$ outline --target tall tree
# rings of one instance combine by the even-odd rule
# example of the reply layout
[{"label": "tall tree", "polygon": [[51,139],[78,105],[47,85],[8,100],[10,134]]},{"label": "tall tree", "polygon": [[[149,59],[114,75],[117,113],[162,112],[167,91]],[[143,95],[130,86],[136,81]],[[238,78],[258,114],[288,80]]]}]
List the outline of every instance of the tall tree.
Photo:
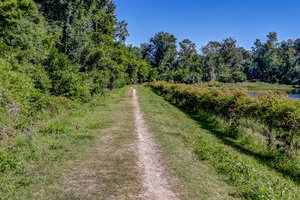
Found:
[{"label": "tall tree", "polygon": [[226,38],[222,43],[220,51],[223,61],[230,72],[235,71],[242,71],[244,62],[243,54],[242,53],[243,49],[237,47],[236,40],[232,38]]},{"label": "tall tree", "polygon": [[[127,35],[126,22],[117,22],[115,11],[115,5],[109,0],[91,0],[87,1],[81,0],[50,0],[41,2],[41,11],[50,23],[52,28],[50,29],[56,32],[61,30],[60,41],[57,45],[61,51],[69,56],[73,60],[77,61],[81,47],[88,45],[92,45],[94,41],[98,45],[109,44],[114,41],[116,35],[123,41]],[[117,33],[117,29],[120,31]]]},{"label": "tall tree", "polygon": [[128,23],[125,21],[120,21],[122,22],[118,22],[115,27],[116,30],[115,37],[117,40],[119,42],[123,44],[125,43],[126,39],[129,35],[128,28],[127,30]]},{"label": "tall tree", "polygon": [[150,39],[150,43],[142,44],[141,48],[144,56],[146,58],[150,61],[152,65],[158,69],[160,78],[162,79],[168,79],[168,77],[169,71],[173,70],[176,64],[177,50],[176,42],[177,40],[175,36],[171,34],[164,32],[158,32],[154,37]]},{"label": "tall tree", "polygon": [[270,32],[267,36],[267,42],[263,44],[258,40],[257,40],[253,49],[255,56],[254,62],[259,68],[261,72],[261,77],[259,78],[263,81],[274,83],[279,82],[279,79],[278,74],[280,74],[280,66],[282,66],[283,59],[279,56],[279,44],[277,36],[277,33],[273,32]]},{"label": "tall tree", "polygon": [[281,57],[282,61],[282,65],[280,66],[280,70],[278,76],[279,81],[280,83],[291,84],[297,84],[298,81],[300,77],[299,76],[299,65],[297,55],[297,51],[294,47],[294,41],[292,40],[287,40],[289,41],[285,41],[281,42],[280,47],[279,56]]},{"label": "tall tree", "polygon": [[204,79],[209,82],[217,80],[217,77],[216,72],[219,66],[220,62],[220,56],[219,52],[221,47],[221,43],[214,41],[210,42],[206,45],[207,46],[202,47],[203,60],[204,74],[205,74]]},{"label": "tall tree", "polygon": [[152,44],[148,43],[143,43],[140,45],[140,49],[142,54],[143,59],[147,60],[150,64],[154,66],[155,62],[154,55],[154,48]]},{"label": "tall tree", "polygon": [[200,58],[197,52],[196,45],[196,44],[191,41],[187,39],[185,39],[179,43],[180,47],[177,60],[178,60],[177,67],[178,72],[177,73],[179,76],[179,81],[183,82],[192,83],[196,83],[201,81],[202,79],[202,67],[200,62]]}]

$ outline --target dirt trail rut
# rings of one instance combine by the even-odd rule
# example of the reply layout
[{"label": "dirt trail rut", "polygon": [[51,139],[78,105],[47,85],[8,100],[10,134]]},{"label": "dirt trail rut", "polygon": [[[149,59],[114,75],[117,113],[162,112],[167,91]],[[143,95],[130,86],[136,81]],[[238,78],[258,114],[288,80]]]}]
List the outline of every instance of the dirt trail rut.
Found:
[{"label": "dirt trail rut", "polygon": [[[143,188],[140,183],[139,170],[137,164],[138,160],[136,143],[137,139],[137,135],[135,132],[134,115],[132,103],[132,91],[129,90],[125,93],[116,97],[110,97],[112,102],[108,103],[104,103],[104,106],[98,108],[89,114],[82,123],[86,127],[82,127],[94,132],[95,136],[95,141],[88,146],[81,155],[74,160],[70,161],[69,167],[64,174],[63,185],[64,193],[66,197],[61,199],[100,200],[141,200],[140,193],[142,193]],[[101,114],[101,120],[98,119]]]},{"label": "dirt trail rut", "polygon": [[145,191],[142,197],[143,199],[152,200],[176,200],[177,198],[175,192],[171,191],[165,169],[162,162],[162,158],[159,152],[158,153],[158,148],[153,139],[153,135],[152,134],[147,127],[144,120],[139,104],[136,90],[132,88],[133,97],[132,101],[133,101],[135,117],[136,130],[138,134],[139,141],[138,142],[138,167],[140,168],[142,175],[142,183]]}]

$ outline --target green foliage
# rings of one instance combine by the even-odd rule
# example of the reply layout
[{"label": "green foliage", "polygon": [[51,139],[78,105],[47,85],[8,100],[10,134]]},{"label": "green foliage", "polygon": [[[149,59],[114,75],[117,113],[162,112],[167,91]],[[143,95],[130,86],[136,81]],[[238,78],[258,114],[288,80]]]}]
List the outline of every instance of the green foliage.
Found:
[{"label": "green foliage", "polygon": [[70,127],[67,127],[67,126],[63,124],[58,122],[59,123],[53,123],[49,124],[46,126],[42,127],[39,131],[40,133],[45,134],[63,135],[67,134],[71,131]]},{"label": "green foliage", "polygon": [[294,87],[289,85],[277,84],[272,84],[261,82],[253,81],[255,82],[249,82],[235,83],[231,83],[213,82],[205,82],[197,85],[198,87],[207,88],[219,88],[230,89],[234,88],[236,89],[240,88],[247,89],[251,91],[267,90],[282,91],[288,91],[286,92],[292,91]]},{"label": "green foliage", "polygon": [[21,165],[21,164],[20,160],[19,160],[17,155],[11,153],[5,152],[1,152],[0,157],[0,173],[2,173],[6,171],[9,171],[14,170],[20,167]]},{"label": "green foliage", "polygon": [[251,63],[251,56],[249,52],[244,49],[237,46],[237,41],[232,38],[228,38],[220,42],[211,42],[202,48],[203,58],[202,57],[203,63],[203,68],[205,75],[204,77],[206,81],[213,81],[218,80],[218,81],[227,83],[232,82],[241,82],[247,80],[243,72],[246,67]]},{"label": "green foliage", "polygon": [[300,120],[300,107],[298,102],[293,100],[288,99],[287,95],[282,95],[274,93],[260,93],[257,98],[250,97],[247,90],[233,90],[211,89],[213,90],[182,85],[174,85],[160,82],[150,84],[154,91],[163,96],[168,100],[180,106],[182,106],[189,111],[194,112],[201,110],[213,114],[222,118],[229,124],[228,135],[234,138],[236,138],[239,134],[238,126],[242,117],[258,121],[265,125],[268,129],[269,133],[269,142],[272,147],[274,138],[283,144],[287,153],[297,152],[300,141],[300,134],[299,130]]},{"label": "green foliage", "polygon": [[14,25],[19,22],[20,19],[24,13],[29,12],[34,12],[36,7],[35,6],[34,2],[31,0],[21,0],[23,1],[17,0],[6,0],[0,2],[0,17],[1,15],[0,29],[1,31],[8,26]]},{"label": "green foliage", "polygon": [[52,35],[48,34],[46,22],[38,10],[38,6],[34,2],[30,0],[26,1],[13,1],[6,0],[1,2],[2,5],[6,5],[10,4],[14,2],[13,5],[5,6],[5,13],[13,13],[17,12],[19,14],[8,21],[15,21],[12,23],[5,23],[0,26],[1,31],[0,34],[0,39],[5,46],[6,44],[6,55],[15,61],[17,61],[23,64],[25,63],[40,64],[42,63],[49,53],[49,51],[54,45],[55,41]]},{"label": "green foliage", "polygon": [[225,74],[223,74],[219,75],[218,80],[219,82],[228,83],[232,82],[231,75],[227,73]]},{"label": "green foliage", "polygon": [[237,195],[243,198],[248,199],[288,199],[293,198],[293,190],[292,186],[287,183],[283,182],[278,178],[268,174],[267,173],[263,174],[256,169],[258,167],[242,159],[232,155],[228,150],[221,145],[216,145],[212,146],[211,142],[206,141],[203,137],[199,137],[197,141],[197,145],[195,152],[201,159],[205,160],[210,161],[219,172],[227,176],[229,182],[234,183],[238,187],[240,192]]},{"label": "green foliage", "polygon": [[235,82],[245,82],[247,79],[246,75],[242,72],[238,71],[236,71],[231,74],[231,79]]},{"label": "green foliage", "polygon": [[63,54],[56,52],[58,51],[53,51],[50,56],[45,69],[48,73],[52,83],[51,92],[52,94],[65,96],[72,99],[79,99],[83,101],[88,101],[91,97],[89,85],[89,80],[79,73],[78,74],[79,67],[77,67]]},{"label": "green foliage", "polygon": [[[102,94],[108,89],[121,87],[130,82],[143,82],[155,79],[156,74],[142,58],[137,56],[124,45],[125,40],[128,34],[126,21],[119,22],[115,14],[115,5],[109,0],[97,0],[85,1],[81,0],[61,1],[54,0],[44,1],[22,0],[1,0],[0,5],[0,91],[1,96],[0,115],[0,131],[4,134],[14,135],[18,131],[25,131],[40,120],[45,118],[72,106],[76,102],[86,102],[92,99],[93,95]],[[134,66],[134,75],[130,77],[129,71],[130,66]],[[140,51],[137,47],[134,51]]]},{"label": "green foliage", "polygon": [[281,95],[269,94],[259,96],[257,101],[249,107],[252,116],[263,123],[268,127],[269,131],[269,145],[273,145],[274,135],[275,131],[275,136],[277,140],[283,142],[284,146],[289,153],[293,150],[297,152],[299,143],[300,136],[299,132],[300,120],[300,107],[297,101],[290,100],[286,97],[282,97]]},{"label": "green foliage", "polygon": [[[66,114],[57,116],[57,117],[39,125],[31,133],[23,134],[19,133],[13,140],[1,145],[0,156],[0,195],[2,199],[42,199],[46,196],[52,199],[63,198],[67,197],[65,191],[61,190],[61,185],[59,184],[56,190],[49,189],[46,193],[36,194],[31,191],[43,188],[48,188],[49,184],[60,181],[59,177],[72,166],[69,161],[77,160],[76,157],[80,157],[85,158],[89,148],[98,142],[94,138],[100,136],[99,131],[105,133],[105,128],[111,124],[115,120],[113,116],[114,112],[119,112],[119,105],[115,106],[115,101],[120,101],[125,94],[125,89],[113,91],[108,95],[96,98],[88,103],[81,105],[77,105],[75,109],[69,110]],[[70,101],[63,97],[54,97],[56,103],[61,102],[66,102]],[[94,129],[90,128],[92,125],[100,122],[102,125]],[[79,123],[81,126],[80,131],[75,128]],[[91,120],[91,118],[97,118],[97,120]],[[71,195],[70,198],[75,197]]]},{"label": "green foliage", "polygon": [[158,72],[157,78],[161,80],[166,80],[184,83],[197,83],[201,82],[202,78],[202,70],[201,65],[200,58],[197,52],[195,43],[187,39],[183,40],[180,44],[180,50],[181,51],[177,52],[176,42],[177,40],[174,35],[168,33],[162,32],[158,32],[154,37],[150,39],[150,43],[146,43],[141,45],[141,51],[142,57],[148,61]]},{"label": "green foliage", "polygon": [[175,82],[193,84],[205,81],[209,82],[216,81],[227,83],[243,82],[247,80],[259,80],[264,82],[296,85],[299,84],[300,76],[299,40],[290,40],[278,42],[277,33],[273,32],[268,34],[268,40],[264,43],[257,39],[251,51],[245,49],[237,45],[237,41],[233,38],[229,37],[220,42],[216,41],[212,41],[201,48],[201,53],[197,52],[195,43],[187,39],[180,42],[180,49],[177,53],[176,37],[170,33],[160,32],[151,38],[149,43],[145,43],[141,45],[142,57],[148,61],[154,68],[158,69],[158,79]]},{"label": "green foliage", "polygon": [[144,44],[141,46],[141,50],[143,55],[143,58],[148,59],[148,60],[153,66],[157,68],[160,73],[172,70],[172,69],[176,63],[176,58],[177,54],[176,45],[177,38],[173,35],[165,32],[158,32],[154,37],[150,39],[150,43],[148,44]]},{"label": "green foliage", "polygon": [[[236,89],[210,89],[191,87],[193,86],[169,84],[164,82],[150,83],[152,90],[162,96],[167,100],[174,104],[183,108],[195,119],[199,116],[204,122],[200,124],[207,127],[212,133],[218,137],[217,141],[224,141],[220,143],[211,142],[209,137],[202,135],[192,142],[195,143],[195,152],[201,160],[212,163],[219,172],[227,177],[228,182],[233,183],[238,189],[237,196],[248,199],[292,199],[296,198],[293,184],[280,176],[275,176],[268,170],[262,172],[257,163],[249,162],[245,157],[234,154],[223,143],[233,147],[238,154],[242,153],[254,158],[271,168],[290,178],[297,183],[299,182],[299,158],[297,155],[297,148],[299,145],[299,115],[300,108],[297,101],[289,100],[286,96],[274,93],[262,93],[256,98],[249,97],[247,91]],[[257,146],[253,145],[255,141],[260,141],[263,137],[257,136],[257,132],[253,130],[252,135],[236,137],[240,134],[247,134],[239,128],[243,125],[241,119],[253,121],[255,128],[259,125],[267,128],[274,136],[272,145],[274,151],[268,151],[265,142]],[[222,119],[220,123],[215,119]],[[276,151],[275,147],[280,147]]]},{"label": "green foliage", "polygon": [[291,40],[279,42],[277,37],[277,33],[272,32],[268,34],[266,43],[262,43],[260,40],[256,40],[255,44],[253,48],[253,55],[254,61],[253,65],[257,66],[256,70],[256,74],[254,77],[266,82],[275,83],[296,84],[299,79],[299,76],[295,76],[294,72],[299,68],[299,55],[297,55],[297,51],[295,47],[296,41]]}]

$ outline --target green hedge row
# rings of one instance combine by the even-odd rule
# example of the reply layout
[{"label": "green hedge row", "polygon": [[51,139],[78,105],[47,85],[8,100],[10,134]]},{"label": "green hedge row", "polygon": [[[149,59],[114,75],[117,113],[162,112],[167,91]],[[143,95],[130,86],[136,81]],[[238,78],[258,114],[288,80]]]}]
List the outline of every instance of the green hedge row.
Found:
[{"label": "green hedge row", "polygon": [[265,125],[268,129],[268,137],[270,146],[274,145],[276,140],[277,146],[284,146],[288,153],[297,151],[300,139],[300,101],[289,99],[287,95],[281,94],[274,92],[261,92],[255,97],[251,97],[248,90],[234,89],[235,90],[221,89],[208,89],[185,85],[175,84],[171,84],[164,82],[155,82],[150,84],[150,87],[159,95],[164,96],[169,101],[179,106],[183,107],[189,111],[194,112],[200,109],[222,118],[230,124],[229,132],[232,137],[236,137],[238,133],[239,119],[243,118],[255,120]]}]

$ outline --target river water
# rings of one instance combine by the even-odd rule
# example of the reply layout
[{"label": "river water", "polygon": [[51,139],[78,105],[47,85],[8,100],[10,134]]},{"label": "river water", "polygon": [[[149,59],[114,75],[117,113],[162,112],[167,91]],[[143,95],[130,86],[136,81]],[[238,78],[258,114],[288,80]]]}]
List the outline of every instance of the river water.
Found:
[{"label": "river water", "polygon": [[294,89],[296,90],[292,90],[289,95],[290,98],[293,99],[300,99],[300,89]]},{"label": "river water", "polygon": [[[294,89],[296,90],[292,90],[286,91],[290,99],[300,99],[300,89]],[[249,96],[253,97],[257,97],[258,95],[258,94],[254,92],[252,93],[253,92],[249,93]],[[282,91],[281,89],[280,91]]]},{"label": "river water", "polygon": [[300,99],[300,94],[289,94],[289,97],[292,99]]}]

